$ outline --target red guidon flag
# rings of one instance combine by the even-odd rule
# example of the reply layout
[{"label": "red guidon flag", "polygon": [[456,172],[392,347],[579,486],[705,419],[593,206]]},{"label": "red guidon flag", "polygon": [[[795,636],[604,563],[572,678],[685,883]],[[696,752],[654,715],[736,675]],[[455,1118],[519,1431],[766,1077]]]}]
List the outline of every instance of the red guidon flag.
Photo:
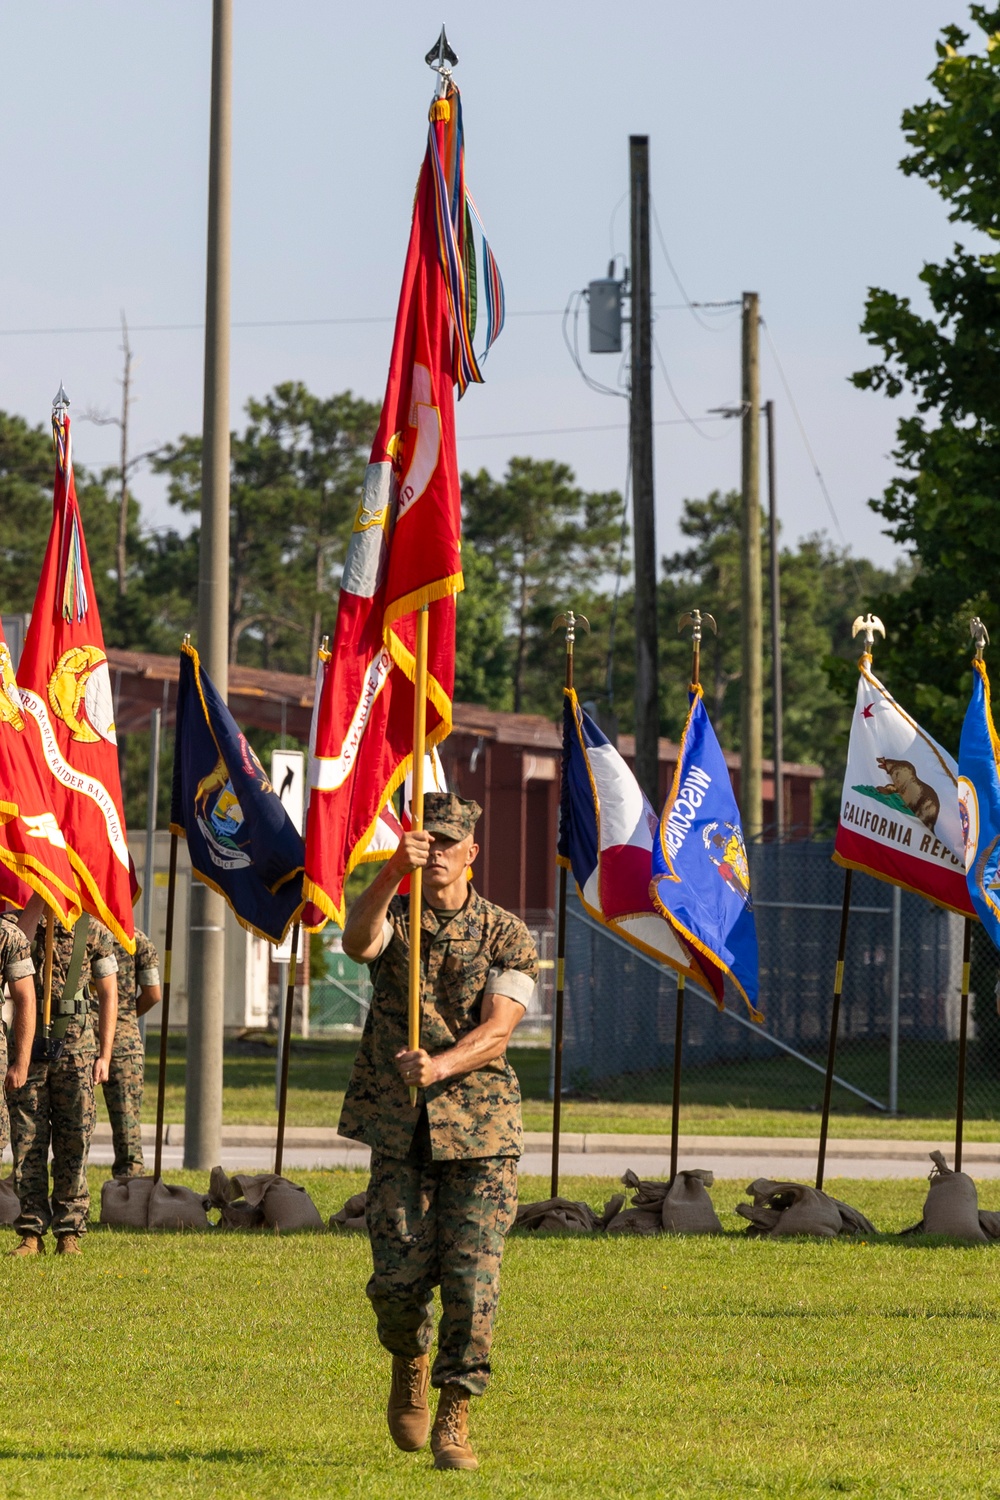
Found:
[{"label": "red guidon flag", "polygon": [[967,887],[956,761],[901,708],[871,671],[871,657],[866,653],[861,657],[859,682],[833,859],[841,865],[863,871],[924,896],[943,907],[965,915],[975,915]]},{"label": "red guidon flag", "polygon": [[15,906],[25,907],[33,892],[41,895],[67,927],[72,926],[82,910],[78,885],[68,857],[65,841],[39,770],[42,757],[38,726],[25,709],[18,689],[8,646],[0,627],[0,896]]},{"label": "red guidon flag", "polygon": [[[428,606],[428,672],[425,708],[428,751],[451,729],[455,647],[455,596],[463,586],[460,559],[460,491],[454,427],[454,388],[482,378],[471,345],[476,281],[469,275],[473,213],[465,191],[460,103],[452,85],[432,106],[428,146],[418,183],[384,402],[341,580],[335,636],[329,660],[320,663],[310,760],[310,795],[307,823],[303,922],[310,927],[344,919],[344,886],[350,871],[364,859],[385,859],[392,850],[375,837],[383,809],[411,767],[413,742],[416,611]],[[483,241],[489,345],[502,323],[502,298],[495,263]]]},{"label": "red guidon flag", "polygon": [[73,475],[69,419],[64,406],[58,403],[52,415],[57,457],[53,521],[33,611],[18,672],[20,699],[40,729],[40,773],[78,881],[83,908],[99,919],[130,952],[134,950],[131,870],[122,804],[111,682]]}]

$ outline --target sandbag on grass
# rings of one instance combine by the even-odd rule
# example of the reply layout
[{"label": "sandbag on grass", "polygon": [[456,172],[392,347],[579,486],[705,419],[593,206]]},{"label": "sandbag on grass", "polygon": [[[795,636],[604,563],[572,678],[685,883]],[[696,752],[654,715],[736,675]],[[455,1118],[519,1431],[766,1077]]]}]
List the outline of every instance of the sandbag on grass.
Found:
[{"label": "sandbag on grass", "polygon": [[[211,1227],[206,1211],[212,1204],[208,1195],[202,1195],[184,1186],[164,1183],[161,1179],[153,1187],[148,1199],[147,1227],[167,1230],[192,1229],[207,1229]],[[144,1179],[132,1179],[140,1182]]]},{"label": "sandbag on grass", "polygon": [[992,1239],[1000,1239],[1000,1212],[993,1211],[979,1210],[979,1218],[980,1226],[987,1238]]},{"label": "sandbag on grass", "polygon": [[975,1183],[966,1173],[953,1171],[947,1164],[944,1155],[939,1150],[929,1153],[934,1166],[929,1176],[929,1190],[925,1200],[922,1220],[902,1232],[906,1234],[922,1233],[943,1235],[953,1238],[983,1243],[993,1236],[982,1226]]},{"label": "sandbag on grass", "polygon": [[20,1203],[13,1186],[13,1176],[0,1179],[0,1225],[13,1225],[20,1211]]},{"label": "sandbag on grass", "polygon": [[558,1196],[534,1203],[519,1205],[515,1221],[515,1228],[534,1231],[543,1230],[577,1233],[595,1232],[603,1227],[601,1217],[587,1203],[569,1200]]},{"label": "sandbag on grass", "polygon": [[368,1232],[365,1215],[367,1196],[367,1192],[361,1192],[349,1198],[339,1211],[330,1217],[328,1224],[330,1230]]},{"label": "sandbag on grass", "polygon": [[714,1173],[703,1169],[692,1169],[679,1172],[663,1199],[661,1213],[662,1228],[667,1232],[679,1234],[714,1234],[724,1232],[707,1190],[714,1183]]},{"label": "sandbag on grass", "polygon": [[751,1222],[746,1234],[751,1237],[774,1237],[786,1235],[807,1235],[830,1238],[859,1232],[874,1233],[874,1229],[864,1216],[818,1189],[802,1184],[759,1179],[749,1185],[746,1191],[753,1195],[753,1204],[737,1204],[736,1212]]},{"label": "sandbag on grass", "polygon": [[221,1210],[220,1228],[234,1230],[253,1230],[266,1226],[277,1232],[324,1228],[323,1220],[305,1189],[274,1173],[235,1174],[230,1178],[220,1166],[212,1170],[209,1190],[212,1203]]},{"label": "sandbag on grass", "polygon": [[610,1234],[655,1235],[662,1233],[662,1210],[630,1208],[620,1212],[612,1218],[606,1227],[606,1232]]},{"label": "sandbag on grass", "polygon": [[148,1228],[149,1201],[156,1181],[151,1177],[137,1177],[129,1179],[109,1179],[102,1184],[100,1223],[111,1226],[139,1228]]}]

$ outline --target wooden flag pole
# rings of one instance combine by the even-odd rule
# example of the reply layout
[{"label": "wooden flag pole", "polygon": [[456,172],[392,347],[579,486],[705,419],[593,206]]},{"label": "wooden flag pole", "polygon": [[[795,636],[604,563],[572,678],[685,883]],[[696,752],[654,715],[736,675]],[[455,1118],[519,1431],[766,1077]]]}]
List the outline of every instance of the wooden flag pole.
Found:
[{"label": "wooden flag pole", "polygon": [[827,1065],[825,1077],[821,1125],[815,1187],[820,1191],[823,1185],[838,1031],[849,919],[853,870],[846,868],[841,915],[841,921],[830,1024]]},{"label": "wooden flag pole", "polygon": [[969,1007],[971,954],[972,918],[966,917],[964,921],[962,971],[962,988],[960,1006],[960,1024],[956,1116],[954,1159],[954,1172],[962,1171],[963,1138]]},{"label": "wooden flag pole", "polygon": [[285,1003],[280,1072],[278,1112],[274,1173],[280,1176],[282,1171],[284,1138],[286,1118],[290,1046],[292,1026],[292,1018],[300,928],[300,924],[297,920],[292,930],[291,947]]},{"label": "wooden flag pole", "polygon": [[[428,628],[428,609],[426,605],[416,614],[416,635],[414,703],[413,762],[412,772],[411,827],[413,832],[422,831],[424,811],[424,764],[426,749],[426,711]],[[409,923],[410,929],[410,957],[408,1003],[408,1044],[410,1052],[419,1049],[421,1010],[421,970],[420,963],[422,892],[422,868],[417,867],[411,874]],[[416,1107],[418,1088],[411,1085],[409,1091],[411,1107]]]},{"label": "wooden flag pole", "polygon": [[178,835],[172,832],[170,846],[165,936],[163,963],[163,995],[161,1005],[160,1050],[157,1095],[155,1138],[154,1181],[161,1178],[163,1133],[170,1000],[178,841]]},{"label": "wooden flag pole", "polygon": [[[556,986],[555,990],[552,1039],[553,1095],[550,1196],[558,1197],[563,1056],[566,936],[567,890],[567,869],[561,862],[557,868]],[[553,623],[552,630],[565,627],[565,688],[572,689],[574,685],[574,650],[576,629],[591,630],[587,618],[570,610],[564,614],[560,614]]]},{"label": "wooden flag pole", "polygon": [[[42,1039],[47,1059],[52,1026],[52,994],[53,974],[55,913],[51,907],[46,908],[46,921],[43,983]],[[87,922],[89,918],[82,911],[79,920]]]},{"label": "wooden flag pole", "polygon": [[[679,1119],[686,978],[684,974],[678,974],[677,982],[672,1092],[670,1167],[670,1183],[674,1182],[677,1174],[679,1147]],[[688,625],[692,626],[692,655],[691,684],[692,690],[700,686],[700,648],[703,626],[707,624],[717,635],[716,622],[711,614],[696,609],[679,617],[678,632]]]},{"label": "wooden flag pole", "polygon": [[[816,1176],[816,1189],[821,1190],[823,1185],[837,1041],[843,984],[853,871],[847,867],[845,877],[829,1036]],[[880,619],[870,613],[865,617],[857,616],[852,625],[852,639],[864,630],[865,642],[862,664],[866,658],[870,661],[876,631],[885,639],[885,629]]]}]

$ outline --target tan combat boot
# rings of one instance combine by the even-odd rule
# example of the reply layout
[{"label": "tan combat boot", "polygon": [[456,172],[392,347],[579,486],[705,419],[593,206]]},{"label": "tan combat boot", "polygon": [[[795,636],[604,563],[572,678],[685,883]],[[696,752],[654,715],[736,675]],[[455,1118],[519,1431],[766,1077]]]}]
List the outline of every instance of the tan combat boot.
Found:
[{"label": "tan combat boot", "polygon": [[441,1389],[436,1416],[431,1436],[431,1444],[434,1455],[434,1468],[438,1470],[452,1469],[467,1470],[478,1470],[478,1461],[468,1437],[469,1392],[463,1387],[453,1384],[447,1384]]},{"label": "tan combat boot", "polygon": [[394,1355],[391,1384],[387,1408],[387,1420],[390,1433],[396,1446],[404,1451],[416,1451],[426,1444],[430,1426],[430,1416],[427,1397],[429,1378],[429,1357],[425,1355],[410,1359]]},{"label": "tan combat boot", "polygon": [[42,1255],[46,1253],[44,1242],[40,1236],[33,1234],[26,1234],[21,1237],[21,1242],[13,1249],[6,1253],[10,1256],[24,1257],[28,1256]]},{"label": "tan combat boot", "polygon": [[56,1248],[56,1254],[77,1254],[81,1253],[78,1236],[72,1233],[66,1233],[57,1237]]}]

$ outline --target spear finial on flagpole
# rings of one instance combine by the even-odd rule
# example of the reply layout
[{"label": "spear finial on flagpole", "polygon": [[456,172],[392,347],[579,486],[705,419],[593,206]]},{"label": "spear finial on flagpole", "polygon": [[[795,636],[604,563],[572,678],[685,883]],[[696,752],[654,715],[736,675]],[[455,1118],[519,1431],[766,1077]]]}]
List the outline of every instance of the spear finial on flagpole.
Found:
[{"label": "spear finial on flagpole", "polygon": [[458,65],[459,58],[448,42],[444,25],[442,25],[439,37],[425,56],[425,63],[439,75],[437,90],[437,97],[444,94],[452,75],[453,68]]},{"label": "spear finial on flagpole", "polygon": [[879,633],[884,639],[886,634],[884,626],[879,617],[875,616],[870,611],[866,617],[859,616],[855,618],[852,627],[852,638],[856,637],[861,630],[865,631],[865,653],[870,656],[874,642],[875,631]]},{"label": "spear finial on flagpole", "polygon": [[703,615],[700,609],[696,608],[678,617],[678,632],[688,626],[692,626],[692,669],[691,680],[693,688],[700,685],[700,647],[703,631],[702,627],[706,625],[717,635],[717,625],[713,616],[706,611]]},{"label": "spear finial on flagpole", "polygon": [[60,386],[56,395],[53,400],[53,416],[64,416],[68,410],[70,404],[70,400],[61,380]]},{"label": "spear finial on flagpole", "polygon": [[976,660],[982,661],[984,656],[984,647],[989,643],[990,639],[987,628],[980,617],[976,616],[970,622],[970,635],[975,643],[976,653]]}]

